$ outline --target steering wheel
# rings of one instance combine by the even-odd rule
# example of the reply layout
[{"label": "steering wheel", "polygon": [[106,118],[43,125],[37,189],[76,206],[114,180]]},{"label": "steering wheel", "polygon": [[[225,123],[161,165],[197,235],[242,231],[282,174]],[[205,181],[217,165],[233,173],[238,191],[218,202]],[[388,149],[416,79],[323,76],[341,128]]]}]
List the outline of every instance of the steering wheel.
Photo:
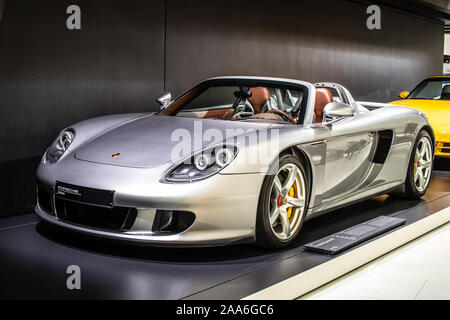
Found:
[{"label": "steering wheel", "polygon": [[295,119],[290,115],[286,112],[278,109],[274,109],[266,111],[266,113],[270,113],[275,114],[279,116],[284,119],[284,120],[289,122],[293,124],[295,124],[297,123]]},{"label": "steering wheel", "polygon": [[236,119],[240,119],[240,118],[253,116],[255,114],[254,109],[252,105],[246,102],[242,105],[239,105],[236,107],[234,112],[232,118]]}]

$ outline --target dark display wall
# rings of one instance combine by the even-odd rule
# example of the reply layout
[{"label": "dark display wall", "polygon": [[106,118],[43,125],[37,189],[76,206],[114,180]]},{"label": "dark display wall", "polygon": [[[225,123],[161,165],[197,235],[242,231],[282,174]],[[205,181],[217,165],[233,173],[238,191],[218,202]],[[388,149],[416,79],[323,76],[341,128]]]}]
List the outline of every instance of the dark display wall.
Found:
[{"label": "dark display wall", "polygon": [[1,22],[3,14],[3,10],[5,2],[5,0],[0,0],[0,22]]},{"label": "dark display wall", "polygon": [[[393,100],[399,91],[409,89],[425,76],[440,73],[442,68],[443,25],[388,9],[382,10],[382,29],[370,31],[366,27],[366,4],[344,0],[302,1],[281,0],[276,2],[226,0],[228,1],[127,0],[0,0],[0,12],[4,1],[3,17],[0,22],[0,173],[3,179],[0,185],[1,216],[30,212],[34,203],[34,172],[40,156],[59,131],[67,125],[89,117],[112,113],[156,110],[155,98],[166,89],[176,94],[204,78],[220,75],[263,75],[295,78],[312,81],[335,81],[343,84],[359,99],[381,101]],[[66,7],[76,3],[81,9],[81,30],[67,30],[66,25]]]},{"label": "dark display wall", "polygon": [[0,27],[0,141],[3,150],[0,154],[0,162],[34,156],[44,151],[46,146],[62,128],[76,121],[101,114],[147,110],[153,106],[155,97],[163,91],[164,47],[164,7],[162,1],[156,2],[143,0],[133,1],[88,0],[76,2],[81,7],[81,30],[68,30],[66,26],[66,8],[75,2],[69,0],[7,0],[3,20]]},{"label": "dark display wall", "polygon": [[318,1],[280,1],[263,6],[260,1],[242,1],[236,0],[218,1],[199,0],[192,2],[167,1],[167,68],[166,87],[178,91],[206,77],[217,75],[261,75],[285,77],[313,81],[330,81],[344,84],[358,99],[385,102],[396,98],[398,93],[415,85],[425,76],[442,73],[443,26],[388,10],[382,10],[381,30],[368,30],[366,26],[366,5],[349,1],[322,0]]}]

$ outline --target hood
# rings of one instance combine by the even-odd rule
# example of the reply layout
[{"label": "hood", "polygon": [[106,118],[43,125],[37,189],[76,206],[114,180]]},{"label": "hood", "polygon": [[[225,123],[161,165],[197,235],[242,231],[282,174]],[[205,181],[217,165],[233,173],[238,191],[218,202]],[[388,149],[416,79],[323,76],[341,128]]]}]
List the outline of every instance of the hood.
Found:
[{"label": "hood", "polygon": [[242,129],[246,130],[250,128],[257,130],[267,129],[271,124],[257,123],[249,123],[234,121],[199,119],[168,116],[150,115],[150,116],[130,122],[106,132],[98,136],[76,151],[75,158],[81,160],[105,164],[133,167],[155,167],[170,161],[183,158],[210,145],[219,142],[211,139],[211,135],[216,137],[221,135],[225,138],[227,134],[231,136],[236,136],[243,133],[236,130]]},{"label": "hood", "polygon": [[438,126],[450,126],[450,101],[441,100],[421,99],[406,99],[390,102],[390,104],[398,105],[413,108],[421,111],[427,116],[428,120],[433,127]]}]

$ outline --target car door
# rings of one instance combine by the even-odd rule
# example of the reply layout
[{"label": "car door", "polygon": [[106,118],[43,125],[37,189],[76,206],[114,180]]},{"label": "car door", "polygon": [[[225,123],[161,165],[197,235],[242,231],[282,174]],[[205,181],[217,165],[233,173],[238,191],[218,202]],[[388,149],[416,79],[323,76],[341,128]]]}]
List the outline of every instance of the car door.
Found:
[{"label": "car door", "polygon": [[325,204],[338,201],[347,196],[350,192],[354,192],[364,181],[372,165],[371,159],[373,155],[375,144],[374,134],[365,126],[363,122],[357,120],[360,116],[356,115],[338,121],[326,126],[330,132],[329,138],[326,143],[326,159],[324,183],[322,197],[322,203]]}]

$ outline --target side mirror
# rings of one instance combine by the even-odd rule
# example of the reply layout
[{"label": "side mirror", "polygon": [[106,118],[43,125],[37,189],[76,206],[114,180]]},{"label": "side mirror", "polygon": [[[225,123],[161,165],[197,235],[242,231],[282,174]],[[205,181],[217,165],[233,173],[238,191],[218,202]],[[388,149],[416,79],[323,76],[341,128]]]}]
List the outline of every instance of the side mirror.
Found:
[{"label": "side mirror", "polygon": [[402,92],[401,92],[397,95],[402,99],[406,99],[408,97],[409,93],[408,91],[404,91]]},{"label": "side mirror", "polygon": [[323,110],[324,119],[329,118],[333,119],[333,120],[325,122],[326,124],[334,122],[341,119],[345,117],[349,117],[353,116],[355,112],[355,108],[352,106],[343,103],[337,102],[331,102],[326,105]]},{"label": "side mirror", "polygon": [[171,103],[172,99],[171,93],[165,93],[159,97],[156,101],[158,102],[160,106],[160,110],[163,110]]}]

